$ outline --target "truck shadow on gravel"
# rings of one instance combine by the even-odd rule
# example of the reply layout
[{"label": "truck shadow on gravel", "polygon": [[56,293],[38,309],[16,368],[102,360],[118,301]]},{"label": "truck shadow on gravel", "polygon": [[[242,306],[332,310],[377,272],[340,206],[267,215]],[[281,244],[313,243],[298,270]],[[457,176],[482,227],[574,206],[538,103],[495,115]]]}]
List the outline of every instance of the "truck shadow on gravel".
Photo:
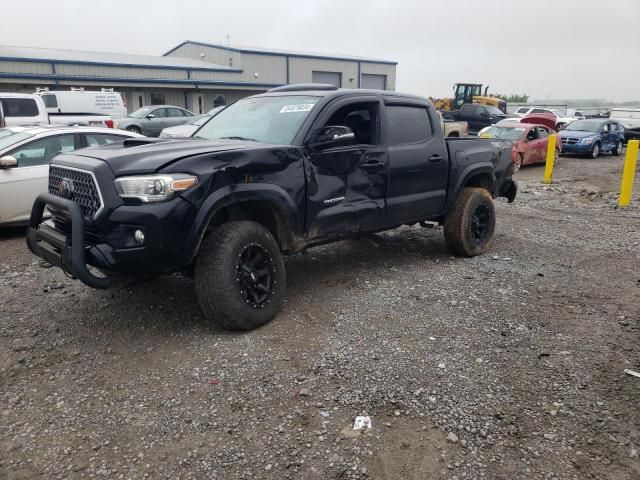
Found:
[{"label": "truck shadow on gravel", "polygon": [[[429,263],[441,262],[450,258],[441,231],[413,227],[382,234],[369,235],[311,249],[302,254],[293,255],[285,258],[288,285],[284,310],[272,321],[278,323],[286,322],[290,314],[305,311],[306,305],[302,297],[308,295],[320,295],[324,289],[360,288],[364,286],[364,276],[374,279],[391,268],[401,268],[407,264],[422,263],[428,268]],[[174,274],[112,290],[102,291],[87,291],[88,306],[82,301],[74,308],[75,312],[67,312],[65,323],[74,323],[72,317],[78,315],[83,317],[79,323],[87,328],[87,334],[91,336],[116,332],[121,337],[185,332],[194,329],[200,334],[205,333],[231,335],[239,334],[215,329],[204,319],[197,302],[192,279]],[[93,310],[93,314],[83,314],[83,310]]]}]

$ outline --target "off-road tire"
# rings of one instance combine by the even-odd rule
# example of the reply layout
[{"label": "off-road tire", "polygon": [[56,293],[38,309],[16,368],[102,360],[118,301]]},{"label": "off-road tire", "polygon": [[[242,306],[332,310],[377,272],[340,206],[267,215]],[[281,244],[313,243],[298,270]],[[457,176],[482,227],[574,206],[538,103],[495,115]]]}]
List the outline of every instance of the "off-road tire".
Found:
[{"label": "off-road tire", "polygon": [[[233,221],[218,226],[204,238],[195,262],[195,289],[200,306],[207,320],[216,327],[228,330],[249,330],[257,328],[271,321],[280,310],[286,286],[286,275],[283,259],[277,242],[268,230],[258,223],[249,221]],[[258,305],[253,303],[243,285],[241,277],[244,271],[241,266],[242,258],[250,248],[263,253],[266,264],[260,270],[269,270],[272,279],[269,284],[271,288],[266,300]]]},{"label": "off-road tire", "polygon": [[[444,226],[444,234],[446,243],[450,251],[459,256],[472,257],[484,253],[487,248],[495,230],[495,211],[492,198],[487,190],[480,188],[468,188],[462,189],[456,200],[452,210],[445,219]],[[488,214],[486,229],[480,240],[474,233],[472,219],[479,211]]]}]

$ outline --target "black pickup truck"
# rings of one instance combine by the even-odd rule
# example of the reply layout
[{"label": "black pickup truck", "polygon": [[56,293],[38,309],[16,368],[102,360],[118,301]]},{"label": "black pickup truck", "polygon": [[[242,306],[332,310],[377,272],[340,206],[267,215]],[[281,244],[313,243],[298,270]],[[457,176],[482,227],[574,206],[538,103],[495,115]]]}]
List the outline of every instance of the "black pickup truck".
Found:
[{"label": "black pickup truck", "polygon": [[508,117],[503,112],[496,107],[478,104],[463,104],[459,110],[455,111],[442,111],[444,121],[466,121],[469,126],[469,133],[476,134],[482,129]]},{"label": "black pickup truck", "polygon": [[[34,204],[26,240],[32,252],[93,288],[108,288],[114,279],[180,271],[194,276],[196,293],[205,316],[216,325],[230,329],[251,329],[266,323],[278,313],[285,291],[286,280],[282,254],[296,253],[308,247],[364,233],[382,231],[405,225],[443,223],[446,243],[456,255],[473,256],[484,252],[496,226],[492,197],[501,196],[513,202],[518,188],[512,178],[511,144],[483,139],[445,140],[433,105],[424,98],[383,91],[344,90],[322,85],[299,85],[279,88],[238,101],[212,118],[188,140],[130,139],[121,144],[77,151],[56,157],[50,167],[49,191],[40,195]],[[43,223],[43,208],[47,207],[53,216]]]}]

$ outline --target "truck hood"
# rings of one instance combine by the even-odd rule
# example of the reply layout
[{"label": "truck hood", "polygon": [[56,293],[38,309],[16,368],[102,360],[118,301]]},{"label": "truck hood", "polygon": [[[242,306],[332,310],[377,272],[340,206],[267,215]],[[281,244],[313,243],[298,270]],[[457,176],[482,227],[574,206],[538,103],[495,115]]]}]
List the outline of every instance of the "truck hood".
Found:
[{"label": "truck hood", "polygon": [[560,137],[569,138],[585,138],[587,137],[600,135],[598,133],[590,132],[591,131],[573,130],[561,130],[560,135]]},{"label": "truck hood", "polygon": [[149,173],[153,173],[178,160],[193,156],[216,153],[234,150],[242,150],[260,148],[264,148],[266,144],[255,142],[247,142],[231,140],[222,140],[216,141],[193,138],[185,139],[163,139],[135,138],[124,142],[103,147],[82,149],[74,151],[72,155],[90,158],[105,161],[116,176]]}]

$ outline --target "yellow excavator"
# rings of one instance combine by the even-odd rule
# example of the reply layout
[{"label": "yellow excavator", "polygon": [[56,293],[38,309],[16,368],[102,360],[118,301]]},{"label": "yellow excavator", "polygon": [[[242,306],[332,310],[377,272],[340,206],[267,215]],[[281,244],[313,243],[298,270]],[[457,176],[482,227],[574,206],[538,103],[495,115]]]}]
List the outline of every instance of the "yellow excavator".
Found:
[{"label": "yellow excavator", "polygon": [[462,105],[466,103],[475,103],[485,105],[493,106],[499,109],[506,114],[507,102],[504,100],[487,94],[489,86],[484,89],[484,95],[482,91],[483,84],[472,84],[456,83],[453,88],[454,94],[454,98],[446,98],[438,99],[430,98],[436,108],[444,111],[459,110]]}]

